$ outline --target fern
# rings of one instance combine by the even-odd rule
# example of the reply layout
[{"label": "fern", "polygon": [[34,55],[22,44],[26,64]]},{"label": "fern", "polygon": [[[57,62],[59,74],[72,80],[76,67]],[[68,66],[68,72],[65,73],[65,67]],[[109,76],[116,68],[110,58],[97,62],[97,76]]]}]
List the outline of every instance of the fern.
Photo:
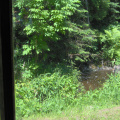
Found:
[{"label": "fern", "polygon": [[106,30],[105,29],[105,33],[103,37],[102,35],[101,43],[105,44],[104,45],[102,49],[103,49],[104,53],[104,57],[108,59],[109,58],[111,59],[115,58],[119,58],[120,56],[120,51],[119,53],[120,49],[120,31],[118,27],[114,27],[114,28]]}]

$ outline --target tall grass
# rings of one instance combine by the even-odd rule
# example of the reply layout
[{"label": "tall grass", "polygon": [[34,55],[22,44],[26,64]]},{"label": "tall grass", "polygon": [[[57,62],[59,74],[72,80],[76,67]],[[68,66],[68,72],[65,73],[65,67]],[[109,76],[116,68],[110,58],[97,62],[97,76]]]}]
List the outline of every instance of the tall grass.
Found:
[{"label": "tall grass", "polygon": [[91,91],[87,91],[80,99],[81,102],[80,105],[83,104],[83,106],[91,105],[95,106],[94,105],[99,107],[100,108],[101,106],[104,107],[102,106],[106,107],[111,105],[109,104],[115,105],[119,105],[120,103],[120,93],[119,95],[120,91],[120,75],[118,74],[114,74],[116,75],[111,74],[110,76],[109,74],[109,79],[107,80],[106,81],[103,85],[103,88],[97,89],[92,91],[91,89]]},{"label": "tall grass", "polygon": [[70,112],[71,111],[69,110],[74,111],[75,108],[77,112],[78,110],[80,115],[82,112],[86,109],[90,110],[90,109],[94,110],[98,110],[100,109],[109,107],[120,104],[120,76],[119,74],[111,75],[113,74],[110,75],[108,80],[104,83],[103,88],[94,90],[87,91],[85,92],[84,88],[80,82],[78,82],[78,76],[77,71],[73,71],[73,73],[66,75],[68,74],[63,75],[59,70],[51,74],[52,73],[49,73],[43,74],[36,78],[26,83],[22,82],[23,83],[17,83],[16,86],[16,111],[17,119],[21,119],[23,117],[28,117],[28,116],[37,114],[42,115],[46,115],[51,113],[55,114],[54,113],[58,114],[64,111],[66,114]]},{"label": "tall grass", "polygon": [[16,113],[17,119],[19,119],[24,116],[26,117],[32,114],[37,113],[47,113],[52,112],[54,111],[59,112],[63,110],[70,105],[72,105],[77,97],[82,93],[79,92],[79,88],[83,89],[83,87],[80,82],[79,82],[77,77],[78,77],[77,71],[75,69],[72,73],[64,74],[60,72],[62,71],[57,69],[56,72],[52,73],[48,73],[42,74],[36,78],[35,78],[30,81],[18,83],[17,82],[15,86],[16,88]]}]

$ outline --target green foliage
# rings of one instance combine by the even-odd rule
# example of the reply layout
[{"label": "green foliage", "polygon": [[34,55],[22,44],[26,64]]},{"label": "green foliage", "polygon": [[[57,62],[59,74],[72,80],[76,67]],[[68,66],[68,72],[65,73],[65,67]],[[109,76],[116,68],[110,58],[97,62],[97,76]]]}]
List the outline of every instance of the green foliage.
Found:
[{"label": "green foliage", "polygon": [[[48,73],[43,75],[41,75],[37,78],[34,79],[29,82],[25,83],[17,83],[16,86],[16,105],[17,117],[19,118],[23,116],[26,117],[30,115],[35,114],[34,115],[38,113],[42,115],[42,113],[44,114],[54,112],[57,114],[66,109],[75,106],[82,111],[82,108],[87,108],[85,107],[91,106],[95,108],[93,109],[99,109],[113,105],[119,105],[120,103],[120,76],[119,74],[111,75],[113,74],[110,75],[108,80],[103,84],[103,88],[97,89],[93,91],[92,90],[84,92],[85,93],[78,93],[78,86],[80,83],[78,85],[78,82],[76,78],[76,76],[70,75],[63,75],[61,76],[60,72],[57,72],[52,74]],[[80,87],[82,91],[82,89],[84,88]]]},{"label": "green foliage", "polygon": [[119,3],[117,1],[113,2],[108,0],[93,0],[89,2],[89,9],[90,21],[92,28],[99,29],[97,30],[104,31],[104,29],[106,29],[109,25],[114,24],[120,21],[118,20],[120,19],[119,16],[120,12],[119,14],[120,8],[119,10],[120,6]]},{"label": "green foliage", "polygon": [[103,49],[102,47],[103,53],[103,55],[105,59],[111,59],[116,58],[114,59],[119,58],[120,58],[120,31],[118,27],[117,26],[110,29],[106,30],[105,29],[105,34],[101,35],[101,44],[103,44]]},{"label": "green foliage", "polygon": [[112,105],[110,104],[115,105],[120,105],[120,93],[119,95],[120,89],[120,75],[118,74],[112,75],[112,73],[109,77],[108,81],[107,79],[106,81],[103,85],[103,88],[88,91],[84,94],[83,95],[83,96],[77,99],[78,102],[77,107],[78,105],[81,109],[82,107],[85,108],[88,106],[91,106],[95,108],[93,109],[99,109],[110,106]]},{"label": "green foliage", "polygon": [[[68,67],[66,64],[69,58],[70,65],[74,65],[81,62],[86,62],[96,58],[100,61],[98,54],[102,58],[111,60],[116,59],[116,63],[120,63],[120,29],[118,25],[109,25],[112,23],[119,23],[119,4],[114,2],[110,2],[110,0],[92,0],[88,1],[88,11],[86,10],[85,1],[77,0],[15,0],[15,9],[18,9],[19,16],[14,18],[14,23],[18,20],[21,22],[15,25],[15,47],[14,51],[15,65],[15,72],[17,72],[17,76],[19,75],[16,80],[16,114],[18,118],[25,116],[26,117],[32,114],[40,113],[38,114],[53,112],[59,112],[66,109],[69,106],[75,105],[81,108],[81,106],[91,106],[91,105],[99,107],[104,106],[111,103],[114,104],[119,104],[120,100],[119,91],[120,93],[120,77],[117,73],[114,77],[114,75],[111,75],[109,80],[105,83],[102,89],[91,91],[84,92],[83,86],[78,81],[80,74],[77,70],[73,70],[71,66]],[[90,23],[88,26],[87,17],[90,17]],[[113,26],[108,28],[107,26]],[[104,30],[104,33],[100,32]]]},{"label": "green foliage", "polygon": [[62,0],[63,1],[54,1],[48,0],[46,3],[42,0],[30,0],[32,1],[27,3],[27,0],[24,1],[17,1],[15,6],[21,9],[21,12],[18,14],[22,17],[20,18],[24,18],[24,23],[26,26],[24,29],[27,35],[32,35],[32,37],[30,39],[30,45],[29,49],[27,44],[27,48],[23,53],[23,55],[28,54],[29,54],[30,51],[35,49],[37,54],[41,53],[45,50],[50,51],[50,50],[48,47],[47,43],[49,40],[54,41],[60,40],[60,35],[59,37],[58,32],[64,35],[66,32],[67,31],[72,31],[74,30],[67,25],[65,20],[70,16],[76,11],[80,11],[76,8],[80,6],[80,1],[78,0],[73,0],[75,1],[70,0],[66,1]]},{"label": "green foliage", "polygon": [[[20,20],[22,22],[20,22],[22,30],[24,29],[24,34],[18,34],[22,36],[26,36],[30,39],[17,38],[21,43],[20,47],[15,47],[16,51],[16,53],[20,53],[19,55],[24,58],[29,57],[29,61],[31,61],[31,66],[34,66],[34,63],[39,64],[49,64],[50,61],[57,62],[63,62],[63,60],[67,59],[68,54],[76,54],[78,55],[74,57],[73,63],[75,61],[85,62],[90,60],[90,57],[95,58],[94,56],[100,53],[101,55],[100,43],[99,39],[97,42],[96,37],[94,30],[95,31],[92,27],[102,31],[106,28],[103,27],[109,26],[110,23],[113,23],[119,20],[119,4],[116,2],[110,2],[110,0],[94,0],[88,1],[88,5],[87,7],[85,1],[75,0],[57,0],[59,1],[51,0],[46,0],[48,1],[40,0],[29,0],[31,1],[25,0],[16,0],[14,4],[14,9],[19,11],[16,12],[20,13],[16,15],[18,16],[14,18],[14,21]],[[109,56],[110,60],[114,53],[113,53],[113,49],[110,50],[112,51],[109,50],[110,58]],[[89,16],[90,18],[90,25],[88,25],[88,21],[87,20]],[[115,52],[115,56],[119,55]],[[18,54],[15,55],[18,56]],[[102,42],[105,43],[107,42]],[[17,51],[19,50],[20,52]]]},{"label": "green foliage", "polygon": [[97,41],[95,37],[95,33],[94,30],[89,29],[88,27],[88,29],[82,28],[84,29],[78,28],[78,30],[75,34],[74,32],[74,37],[71,36],[73,36],[71,33],[70,38],[74,40],[69,41],[69,53],[73,55],[72,60],[75,62],[79,61],[80,62],[88,62],[90,59],[89,60],[90,56],[93,57],[94,49],[95,45],[93,44]]},{"label": "green foliage", "polygon": [[[81,1],[77,0],[66,0],[68,1],[62,0],[58,1],[50,0],[46,1],[42,0],[31,0],[31,3],[26,0],[25,1],[21,1],[17,0],[15,3],[14,7],[19,9],[19,17],[22,22],[20,24],[24,25],[24,29],[23,27],[24,32],[29,39],[25,42],[21,42],[22,44],[20,47],[22,52],[21,57],[24,56],[29,58],[29,60],[23,60],[27,63],[25,64],[31,65],[30,69],[27,65],[28,70],[32,70],[32,65],[34,68],[34,64],[38,64],[40,70],[41,69],[42,69],[43,64],[48,64],[51,62],[63,62],[67,57],[69,50],[68,51],[69,43],[69,34],[73,34],[76,33],[79,35],[80,33],[78,24],[76,24],[70,20],[74,15],[75,13],[76,15],[85,14],[85,12],[88,12],[84,9],[80,9],[81,3]],[[71,23],[73,23],[73,27],[71,27]],[[34,69],[34,71],[37,70],[38,69]],[[29,63],[27,62],[30,61]]]},{"label": "green foliage", "polygon": [[101,20],[106,17],[107,13],[108,15],[109,4],[110,0],[91,0],[89,4],[89,8],[91,19],[92,21],[92,19]]},{"label": "green foliage", "polygon": [[117,104],[119,104],[120,100],[120,94],[119,96],[120,88],[120,75],[118,74],[114,74],[116,75],[111,75],[109,81],[108,79],[104,85],[104,87],[103,91],[106,97],[110,100],[116,103]]},{"label": "green foliage", "polygon": [[115,62],[115,65],[120,65],[120,58],[116,58],[116,59],[117,60],[112,62],[114,63]]},{"label": "green foliage", "polygon": [[26,117],[31,114],[39,112],[40,113],[46,113],[52,111],[60,111],[64,109],[71,104],[72,104],[75,98],[80,95],[80,94],[77,88],[81,86],[81,91],[83,88],[79,81],[78,83],[77,75],[78,77],[77,71],[75,71],[71,74],[65,75],[61,75],[61,72],[59,71],[52,74],[48,73],[44,74],[42,74],[36,78],[31,80],[31,81],[26,82],[16,83],[15,88],[16,86],[16,105],[17,117],[23,116],[27,116]]},{"label": "green foliage", "polygon": [[119,20],[120,19],[119,15],[120,13],[120,9],[119,11],[120,7],[119,2],[115,1],[117,2],[110,2],[110,7],[109,12],[110,10],[109,14],[110,12],[110,17],[109,21],[111,22],[115,22]]}]

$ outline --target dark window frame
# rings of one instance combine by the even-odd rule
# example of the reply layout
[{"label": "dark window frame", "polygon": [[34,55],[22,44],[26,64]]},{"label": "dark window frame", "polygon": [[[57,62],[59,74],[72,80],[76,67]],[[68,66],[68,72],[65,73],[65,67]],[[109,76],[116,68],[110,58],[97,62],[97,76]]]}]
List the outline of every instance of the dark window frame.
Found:
[{"label": "dark window frame", "polygon": [[1,0],[0,5],[1,5],[0,8],[1,15],[0,16],[0,35],[0,120],[15,120],[15,108],[14,85],[13,65],[13,47],[12,30],[12,0],[5,0],[3,1]]}]

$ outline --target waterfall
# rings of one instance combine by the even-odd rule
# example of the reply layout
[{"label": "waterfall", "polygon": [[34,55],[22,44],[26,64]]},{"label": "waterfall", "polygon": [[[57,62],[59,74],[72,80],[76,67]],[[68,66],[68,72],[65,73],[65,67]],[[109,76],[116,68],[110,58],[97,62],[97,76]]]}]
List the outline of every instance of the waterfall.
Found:
[{"label": "waterfall", "polygon": [[88,7],[88,0],[85,0],[86,4],[86,8],[88,12],[87,13],[88,18],[87,16],[87,22],[90,26],[89,14]]}]

